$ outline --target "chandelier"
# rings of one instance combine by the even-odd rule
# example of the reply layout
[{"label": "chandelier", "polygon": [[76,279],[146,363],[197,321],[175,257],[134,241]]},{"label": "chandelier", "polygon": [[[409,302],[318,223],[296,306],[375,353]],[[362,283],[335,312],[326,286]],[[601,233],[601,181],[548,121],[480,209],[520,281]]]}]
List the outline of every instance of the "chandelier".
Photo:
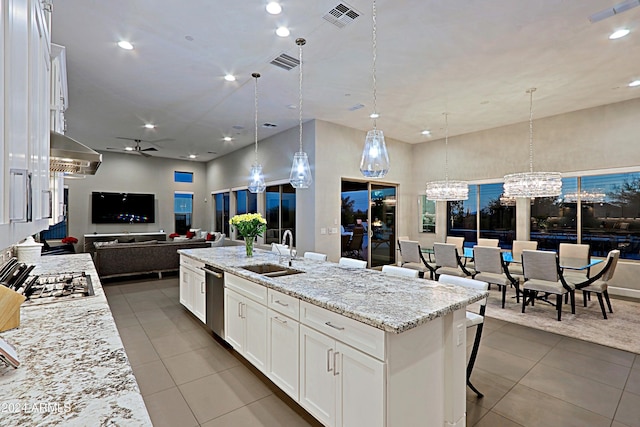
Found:
[{"label": "chandelier", "polygon": [[309,188],[312,182],[312,177],[307,153],[303,151],[302,139],[303,135],[302,112],[302,91],[303,71],[302,50],[302,46],[306,44],[306,40],[303,38],[299,38],[295,41],[299,48],[299,152],[295,153],[290,174],[290,183],[293,187],[302,189]]},{"label": "chandelier", "polygon": [[606,194],[602,192],[597,190],[591,191],[583,191],[578,192],[574,193],[565,194],[563,198],[565,203],[577,203],[579,199],[583,203],[604,203],[606,196]]},{"label": "chandelier", "polygon": [[258,73],[252,73],[252,77],[255,79],[254,94],[254,112],[255,110],[254,118],[255,140],[255,157],[254,162],[251,167],[248,188],[251,193],[261,193],[265,191],[266,187],[262,170],[262,166],[258,161],[258,88],[258,79],[261,75]]},{"label": "chandelier", "polygon": [[376,71],[377,45],[376,2],[373,0],[373,7],[372,11],[373,23],[373,31],[372,35],[373,47],[373,69],[372,73],[373,77],[373,111],[370,116],[373,120],[373,129],[368,131],[365,141],[360,164],[360,170],[363,176],[370,178],[383,178],[387,173],[390,166],[389,158],[382,129],[378,130],[376,126],[376,119],[380,116],[377,112],[377,92]]},{"label": "chandelier", "polygon": [[533,93],[537,88],[531,88],[526,91],[530,96],[529,135],[529,172],[509,174],[504,176],[504,195],[507,197],[528,197],[532,198],[539,197],[551,197],[560,195],[562,190],[561,174],[558,172],[533,172]]},{"label": "chandelier", "polygon": [[448,124],[448,113],[443,113],[445,117],[445,181],[434,181],[426,183],[426,189],[427,199],[435,201],[447,201],[468,200],[468,185],[466,181],[453,181],[448,179],[448,135],[449,131]]}]

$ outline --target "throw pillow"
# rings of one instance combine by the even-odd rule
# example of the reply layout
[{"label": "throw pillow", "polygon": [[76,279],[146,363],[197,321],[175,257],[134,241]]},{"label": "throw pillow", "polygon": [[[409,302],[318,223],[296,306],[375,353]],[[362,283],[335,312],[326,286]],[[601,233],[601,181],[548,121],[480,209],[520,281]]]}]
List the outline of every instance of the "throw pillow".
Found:
[{"label": "throw pillow", "polygon": [[98,242],[94,242],[94,247],[97,248],[104,246],[114,245],[118,243],[118,240],[116,239],[112,241]]},{"label": "throw pillow", "polygon": [[207,233],[206,237],[206,241],[213,241],[215,237],[214,236],[212,233]]},{"label": "throw pillow", "polygon": [[186,234],[187,239],[192,239],[195,235],[195,233],[190,231],[189,230]]},{"label": "throw pillow", "polygon": [[172,239],[177,238],[175,237],[181,236],[177,233],[171,233],[168,237]]}]

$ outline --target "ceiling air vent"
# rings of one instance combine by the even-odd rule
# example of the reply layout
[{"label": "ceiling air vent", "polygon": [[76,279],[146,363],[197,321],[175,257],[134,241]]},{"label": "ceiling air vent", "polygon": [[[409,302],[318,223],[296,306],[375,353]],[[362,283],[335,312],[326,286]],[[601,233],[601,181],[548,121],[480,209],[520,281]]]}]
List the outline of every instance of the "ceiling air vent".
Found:
[{"label": "ceiling air vent", "polygon": [[340,3],[333,8],[323,16],[323,19],[333,24],[339,28],[343,28],[352,22],[362,14],[356,11],[350,6],[344,3]]},{"label": "ceiling air vent", "polygon": [[267,123],[263,123],[262,127],[265,128],[274,128],[278,126],[276,124],[265,122]]},{"label": "ceiling air vent", "polygon": [[279,67],[284,69],[288,71],[296,67],[300,64],[299,60],[284,53],[279,56],[270,62],[271,64]]}]

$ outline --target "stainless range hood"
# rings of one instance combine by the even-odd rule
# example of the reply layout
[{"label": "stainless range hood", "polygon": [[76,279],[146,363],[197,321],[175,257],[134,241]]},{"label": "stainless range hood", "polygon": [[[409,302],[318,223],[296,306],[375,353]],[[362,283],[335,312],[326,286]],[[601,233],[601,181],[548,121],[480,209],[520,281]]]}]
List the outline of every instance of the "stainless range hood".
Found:
[{"label": "stainless range hood", "polygon": [[62,172],[70,174],[85,175],[94,175],[102,161],[102,155],[99,153],[71,138],[59,133],[50,131],[50,170],[53,172]]}]

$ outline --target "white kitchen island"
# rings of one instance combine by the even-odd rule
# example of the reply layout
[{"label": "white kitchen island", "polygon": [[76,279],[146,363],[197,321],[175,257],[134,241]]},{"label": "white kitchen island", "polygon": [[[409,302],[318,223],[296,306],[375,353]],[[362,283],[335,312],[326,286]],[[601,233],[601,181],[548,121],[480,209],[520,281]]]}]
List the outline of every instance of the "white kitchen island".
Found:
[{"label": "white kitchen island", "polygon": [[295,258],[291,267],[301,273],[277,277],[269,277],[242,268],[255,265],[286,263],[287,259],[270,252],[255,250],[253,258],[247,258],[243,246],[180,250],[181,255],[225,271],[225,341],[316,418],[327,426],[466,426],[466,340],[465,307],[483,298],[487,294],[425,280],[394,277],[370,270],[344,268],[332,263]]}]

